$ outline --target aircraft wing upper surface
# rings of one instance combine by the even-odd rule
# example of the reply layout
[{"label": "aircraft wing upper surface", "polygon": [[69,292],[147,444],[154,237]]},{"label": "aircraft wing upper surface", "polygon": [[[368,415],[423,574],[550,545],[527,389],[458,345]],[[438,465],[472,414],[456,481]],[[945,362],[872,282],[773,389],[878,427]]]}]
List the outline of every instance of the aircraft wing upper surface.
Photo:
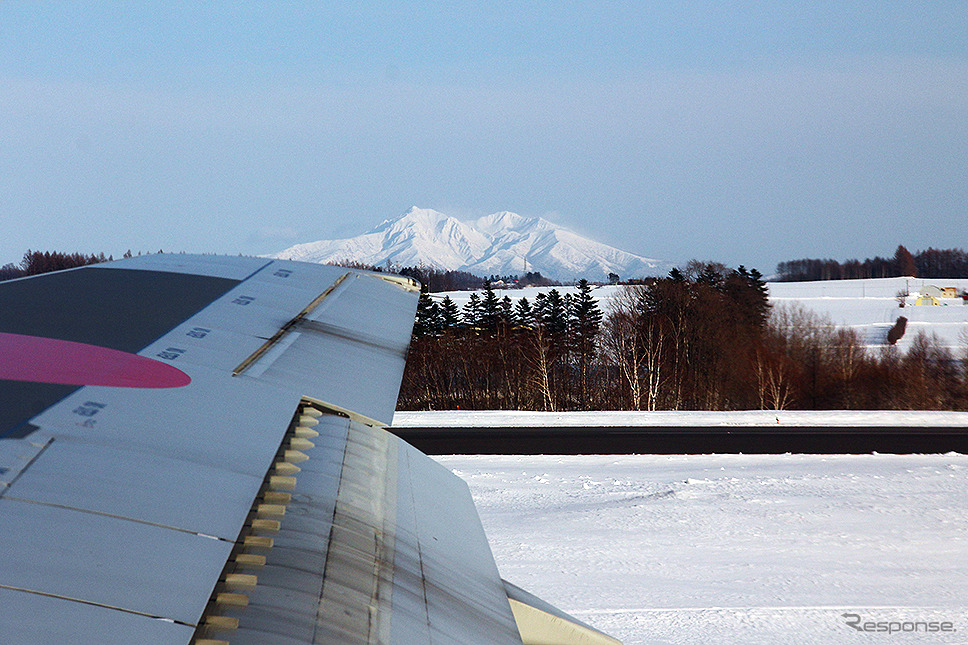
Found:
[{"label": "aircraft wing upper surface", "polygon": [[46,643],[379,643],[459,642],[522,643],[505,592],[465,484],[445,469],[378,427],[391,423],[417,297],[416,284],[403,278],[334,267],[254,258],[156,255],[0,283],[0,643]]}]

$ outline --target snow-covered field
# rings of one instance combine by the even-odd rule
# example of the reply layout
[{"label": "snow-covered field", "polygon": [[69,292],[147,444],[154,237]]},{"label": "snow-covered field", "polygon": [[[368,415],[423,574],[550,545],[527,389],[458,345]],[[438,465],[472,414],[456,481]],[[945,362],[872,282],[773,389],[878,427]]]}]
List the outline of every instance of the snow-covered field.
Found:
[{"label": "snow-covered field", "polygon": [[[856,328],[868,345],[873,347],[885,345],[886,333],[900,315],[908,319],[907,332],[898,345],[905,350],[920,330],[937,335],[943,345],[955,351],[964,351],[968,344],[968,307],[962,299],[947,298],[940,300],[941,306],[915,306],[919,293],[928,286],[942,287],[955,286],[959,293],[968,287],[968,278],[954,279],[883,278],[858,280],[776,283],[767,284],[772,305],[795,304],[829,318],[835,325]],[[546,287],[530,287],[525,289],[495,290],[499,297],[509,296],[513,301],[526,296],[532,303],[537,293],[551,291]],[[607,285],[594,288],[593,292],[605,311],[624,287]],[[438,294],[441,299],[447,294],[460,308],[466,304],[472,291],[458,291]],[[910,293],[904,308],[900,308],[896,295],[903,290]],[[576,287],[557,287],[561,293],[575,293]]]},{"label": "snow-covered field", "polygon": [[[968,287],[968,279],[939,279],[886,278],[878,279],[785,283],[769,283],[771,304],[797,304],[831,319],[835,325],[856,328],[870,346],[883,345],[887,331],[900,315],[908,319],[906,334],[898,344],[902,350],[907,347],[919,331],[937,335],[942,344],[957,352],[968,346],[968,307],[962,299],[942,298],[939,306],[919,306],[915,305],[918,295],[929,286],[942,287],[955,286],[959,293]],[[909,292],[904,309],[899,306],[897,296],[898,292]]]},{"label": "snow-covered field", "polygon": [[[444,456],[435,458],[469,482],[502,576],[628,644],[725,644],[968,643],[968,456],[959,454],[826,456],[789,455],[611,456]],[[887,631],[861,632],[846,622]]]}]

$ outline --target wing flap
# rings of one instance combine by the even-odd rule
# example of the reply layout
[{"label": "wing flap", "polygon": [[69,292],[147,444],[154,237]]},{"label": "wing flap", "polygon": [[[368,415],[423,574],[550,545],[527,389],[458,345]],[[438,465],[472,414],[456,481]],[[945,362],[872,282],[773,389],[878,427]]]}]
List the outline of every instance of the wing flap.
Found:
[{"label": "wing flap", "polygon": [[410,336],[399,332],[412,326],[411,304],[415,295],[412,289],[371,274],[354,273],[335,288],[331,295],[289,329],[287,333],[240,374],[241,379],[256,378],[267,384],[282,387],[293,382],[306,384],[305,395],[325,405],[371,423],[387,425],[392,419]]},{"label": "wing flap", "polygon": [[323,415],[314,430],[320,433],[315,446],[303,451],[308,460],[299,464],[291,500],[273,538],[273,546],[262,551],[267,559],[256,587],[247,593],[249,606],[220,612],[239,621],[236,630],[203,629],[199,635],[242,645],[268,642],[291,643],[404,643],[445,641],[469,643],[520,643],[508,601],[465,484],[451,473],[385,431],[340,416]]}]

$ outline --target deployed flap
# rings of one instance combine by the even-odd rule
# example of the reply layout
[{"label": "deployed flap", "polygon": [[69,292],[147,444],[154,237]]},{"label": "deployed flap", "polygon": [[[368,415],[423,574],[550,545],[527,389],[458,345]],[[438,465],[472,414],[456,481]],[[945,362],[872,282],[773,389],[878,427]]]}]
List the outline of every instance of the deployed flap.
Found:
[{"label": "deployed flap", "polygon": [[270,539],[244,549],[243,554],[265,559],[255,567],[247,563],[237,569],[258,578],[241,603],[214,605],[198,637],[240,645],[323,643],[396,643],[400,645],[437,642],[502,644],[521,644],[508,601],[465,482],[386,431],[325,413],[311,429],[319,435],[301,443],[299,470],[292,472],[285,512],[277,516],[278,525],[263,533]]}]

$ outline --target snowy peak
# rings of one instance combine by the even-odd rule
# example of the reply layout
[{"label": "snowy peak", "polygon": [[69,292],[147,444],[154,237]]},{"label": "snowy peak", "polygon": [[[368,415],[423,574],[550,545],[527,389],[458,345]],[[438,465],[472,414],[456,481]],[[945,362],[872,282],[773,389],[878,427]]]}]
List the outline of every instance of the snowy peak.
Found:
[{"label": "snowy peak", "polygon": [[582,237],[541,217],[526,217],[507,211],[491,214],[470,222],[464,222],[440,212],[414,206],[398,219],[385,221],[361,236],[340,240],[326,240],[297,245],[278,253],[273,257],[322,263],[344,261],[353,261],[379,266],[390,264],[402,266],[426,265],[445,270],[461,270],[480,275],[519,275],[528,271],[539,272],[548,277],[566,281],[583,277],[593,280],[605,280],[610,272],[627,278],[666,273],[669,267],[667,263],[631,254]]},{"label": "snowy peak", "polygon": [[541,218],[526,218],[512,212],[507,211],[503,211],[479,218],[472,224],[480,231],[489,235],[497,235],[502,233],[515,232],[520,232],[536,226],[546,225],[551,227],[555,226],[548,221]]}]

